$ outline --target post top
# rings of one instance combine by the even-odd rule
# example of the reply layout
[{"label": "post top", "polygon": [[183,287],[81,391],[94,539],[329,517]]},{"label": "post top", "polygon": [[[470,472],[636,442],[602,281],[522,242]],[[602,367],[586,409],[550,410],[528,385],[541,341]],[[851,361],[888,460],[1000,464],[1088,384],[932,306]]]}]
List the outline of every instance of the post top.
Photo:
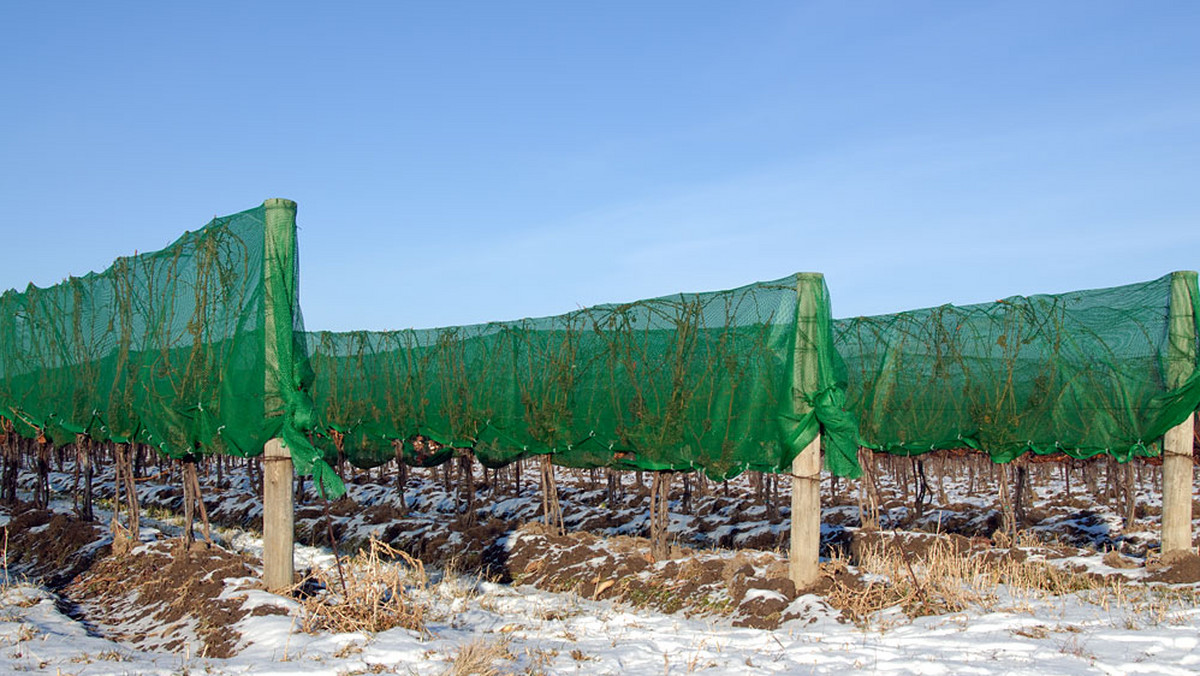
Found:
[{"label": "post top", "polygon": [[277,438],[272,438],[264,445],[264,458],[291,458],[291,454],[289,449],[283,445],[281,439]]},{"label": "post top", "polygon": [[295,209],[297,205],[294,201],[284,198],[269,198],[264,201],[263,206],[267,208],[282,208]]}]

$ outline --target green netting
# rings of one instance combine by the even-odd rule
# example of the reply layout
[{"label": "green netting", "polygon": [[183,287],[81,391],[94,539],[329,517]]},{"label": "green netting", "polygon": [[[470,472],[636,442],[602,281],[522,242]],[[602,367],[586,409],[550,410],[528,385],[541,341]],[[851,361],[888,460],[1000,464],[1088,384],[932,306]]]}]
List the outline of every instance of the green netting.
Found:
[{"label": "green netting", "polygon": [[1197,277],[1195,272],[1177,272],[1154,281],[1107,289],[1003,299],[994,303],[958,307],[950,305],[889,315],[835,321],[835,345],[847,364],[848,408],[858,416],[862,446],[897,454],[916,454],[936,449],[970,447],[987,451],[996,462],[1007,462],[1029,450],[1043,455],[1060,451],[1079,458],[1106,452],[1122,462],[1132,457],[1157,455],[1164,432],[1182,421],[1200,406],[1200,374],[1197,370]]},{"label": "green netting", "polygon": [[331,478],[302,432],[312,422],[311,402],[307,400],[303,349],[295,349],[301,334],[296,287],[295,203],[269,199],[263,206],[212,221],[160,251],[119,259],[108,269],[44,288],[31,285],[23,292],[9,291],[0,296],[0,416],[9,419],[19,433],[64,445],[82,434],[103,441],[146,444],[173,458],[208,453],[256,455],[272,437],[283,437],[301,471],[317,473],[335,494],[339,487]]},{"label": "green netting", "polygon": [[[992,304],[938,308],[832,322],[824,279],[811,273],[720,292],[689,294],[590,308],[555,317],[430,330],[305,334],[298,305],[294,202],[269,199],[263,206],[213,221],[161,251],[120,259],[106,271],[0,296],[0,414],[22,434],[62,445],[81,435],[122,443],[144,443],[173,458],[208,453],[255,455],[273,436],[284,439],[300,472],[313,473],[331,497],[343,488],[321,456],[343,455],[359,466],[377,465],[400,455],[409,464],[432,465],[448,460],[455,448],[471,447],[482,462],[496,467],[533,454],[550,454],[558,465],[656,470],[701,470],[718,479],[749,469],[786,473],[794,457],[821,431],[827,466],[837,475],[857,475],[857,444],[901,455],[962,446],[984,449],[1002,463],[1028,451],[1085,457],[1106,452],[1121,460],[1158,453],[1161,436],[1200,405],[1197,275],[1189,272],[1113,289],[1005,299]],[[439,451],[411,441],[421,436],[440,443]],[[314,429],[320,452],[309,442]]]},{"label": "green netting", "polygon": [[[470,447],[484,465],[499,466],[530,455],[549,453],[557,465],[655,470],[703,470],[718,479],[749,469],[787,472],[793,458],[825,425],[828,467],[840,475],[857,473],[854,427],[840,407],[844,395],[836,383],[828,295],[822,276],[807,274],[722,292],[687,294],[590,308],[555,317],[428,330],[307,334],[321,441],[330,458],[339,452],[358,466],[373,466],[394,458],[398,448],[407,463],[427,466],[448,460],[450,447]],[[407,441],[420,434],[446,447],[434,456]]]}]

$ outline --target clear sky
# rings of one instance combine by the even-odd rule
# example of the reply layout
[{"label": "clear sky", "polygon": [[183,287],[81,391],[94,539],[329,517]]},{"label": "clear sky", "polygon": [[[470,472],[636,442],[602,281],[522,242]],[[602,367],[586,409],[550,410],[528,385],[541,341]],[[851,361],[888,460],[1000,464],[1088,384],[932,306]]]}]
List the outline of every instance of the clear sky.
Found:
[{"label": "clear sky", "polygon": [[736,286],[807,270],[826,273],[836,316],[883,313],[950,302],[983,302],[1010,295],[1110,286],[1200,267],[1200,2],[729,2],[545,2],[118,3],[4,2],[0,8],[0,288],[44,285],[106,267],[117,256],[159,248],[213,218],[283,196],[299,202],[303,308],[309,329],[428,327],[557,314],[580,306]]}]

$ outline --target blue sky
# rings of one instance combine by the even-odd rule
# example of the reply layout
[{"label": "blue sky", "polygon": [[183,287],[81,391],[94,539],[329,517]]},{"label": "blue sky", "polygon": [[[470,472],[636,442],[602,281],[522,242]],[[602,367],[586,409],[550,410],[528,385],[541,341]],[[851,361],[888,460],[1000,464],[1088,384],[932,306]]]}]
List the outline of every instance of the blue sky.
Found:
[{"label": "blue sky", "polygon": [[802,271],[825,272],[837,317],[1133,282],[1200,265],[1200,2],[699,2],[81,3],[33,2],[0,5],[0,288],[45,285],[107,266],[116,256],[160,248],[188,229],[279,195],[299,202],[303,306],[308,328],[342,330],[441,326],[554,314],[592,304],[738,286]]}]

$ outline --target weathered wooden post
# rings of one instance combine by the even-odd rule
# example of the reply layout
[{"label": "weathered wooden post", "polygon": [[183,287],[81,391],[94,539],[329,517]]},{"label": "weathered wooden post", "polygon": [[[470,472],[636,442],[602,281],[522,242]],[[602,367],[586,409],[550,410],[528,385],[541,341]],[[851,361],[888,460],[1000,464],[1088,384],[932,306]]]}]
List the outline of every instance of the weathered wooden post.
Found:
[{"label": "weathered wooden post", "polygon": [[[789,576],[798,590],[810,587],[819,580],[820,521],[821,517],[820,486],[821,454],[819,433],[792,462],[791,539],[789,558]],[[822,334],[819,315],[824,294],[819,291],[824,285],[823,276],[817,273],[799,273],[797,277],[797,321],[793,368],[793,392],[795,411],[799,414],[809,413],[813,408],[803,395],[819,390],[819,361],[817,341]]]},{"label": "weathered wooden post", "polygon": [[820,440],[819,434],[794,460],[792,465],[791,536],[791,548],[789,554],[789,576],[798,590],[812,586],[819,578],[819,559],[821,510],[820,495],[820,469],[821,465]]},{"label": "weathered wooden post", "polygon": [[284,590],[292,586],[294,565],[293,526],[293,463],[289,452],[278,439],[271,439],[264,447],[264,510],[263,514],[264,570],[263,578],[265,587],[272,591]]},{"label": "weathered wooden post", "polygon": [[[264,287],[265,301],[264,327],[265,341],[265,371],[264,410],[268,416],[287,412],[279,376],[280,358],[279,337],[286,326],[289,342],[293,323],[290,310],[291,298],[280,298],[279,294],[288,292],[280,277],[284,272],[283,266],[292,264],[295,254],[295,224],[296,204],[290,200],[275,198],[265,201]],[[294,566],[293,526],[293,465],[290,453],[278,437],[265,443],[263,463],[263,560],[264,566],[263,581],[266,588],[272,592],[292,587]]]},{"label": "weathered wooden post", "polygon": [[[1177,551],[1191,552],[1192,543],[1193,441],[1193,415],[1189,414],[1187,419],[1167,432],[1163,442],[1163,504],[1161,546],[1161,554]],[[1196,318],[1194,314],[1193,296],[1197,287],[1197,274],[1193,272],[1174,272],[1172,278],[1168,340],[1167,385],[1171,390],[1180,387],[1192,374],[1196,364]]]},{"label": "weathered wooden post", "polygon": [[1189,416],[1187,420],[1168,431],[1164,438],[1163,455],[1163,505],[1161,547],[1162,554],[1174,551],[1191,552],[1192,518],[1193,463],[1192,451],[1193,439],[1193,416]]}]

